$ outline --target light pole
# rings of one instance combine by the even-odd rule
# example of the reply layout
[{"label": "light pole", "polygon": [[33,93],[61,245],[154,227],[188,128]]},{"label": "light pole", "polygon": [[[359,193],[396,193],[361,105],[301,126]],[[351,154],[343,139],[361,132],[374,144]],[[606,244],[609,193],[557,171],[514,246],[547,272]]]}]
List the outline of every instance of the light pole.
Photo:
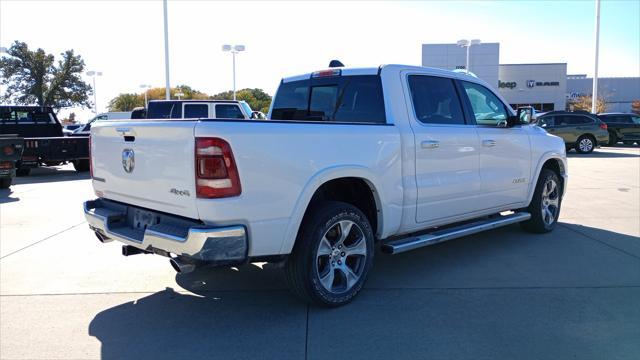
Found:
[{"label": "light pole", "polygon": [[235,76],[236,78],[235,72],[236,74],[235,67],[235,55],[240,52],[245,50],[245,46],[243,45],[223,45],[222,48],[223,51],[232,53],[233,61],[233,100],[236,100],[236,85]]},{"label": "light pole", "polygon": [[144,85],[140,85],[140,88],[144,89],[144,99],[145,109],[148,105],[148,101],[147,96],[148,89],[152,88],[151,87],[151,85],[147,85],[143,84]]},{"label": "light pole", "polygon": [[598,89],[598,68],[599,46],[599,39],[600,17],[600,0],[595,0],[595,11],[596,15],[595,22],[595,58],[594,73],[592,95],[592,105],[591,112],[596,115],[597,111]]},{"label": "light pole", "polygon": [[470,47],[473,45],[478,45],[482,42],[478,39],[474,39],[470,40],[462,39],[464,40],[459,40],[457,43],[458,46],[467,48],[466,49],[466,69],[467,75],[470,71],[469,69],[470,65],[470,57],[469,59]]},{"label": "light pole", "polygon": [[166,88],[165,90],[166,100],[170,100],[170,82],[169,59],[169,53],[168,30],[168,19],[167,0],[163,0],[164,18],[164,38],[165,60],[165,68]]},{"label": "light pole", "polygon": [[97,108],[98,110],[97,103],[97,97],[96,92],[97,94],[96,87],[96,79],[95,81],[96,76],[102,76],[102,72],[98,71],[95,71],[91,70],[86,73],[87,76],[91,76],[93,78],[93,82],[94,102],[94,113],[96,114],[98,113]]}]

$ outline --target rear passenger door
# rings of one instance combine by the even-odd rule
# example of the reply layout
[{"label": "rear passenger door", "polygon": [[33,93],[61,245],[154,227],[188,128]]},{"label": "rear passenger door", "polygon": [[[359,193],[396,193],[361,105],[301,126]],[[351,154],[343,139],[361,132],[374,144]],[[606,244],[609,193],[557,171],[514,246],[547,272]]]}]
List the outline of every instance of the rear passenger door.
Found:
[{"label": "rear passenger door", "polygon": [[479,143],[477,133],[474,127],[466,122],[458,88],[454,79],[409,73],[406,78],[411,99],[410,123],[414,134],[415,148],[415,167],[417,188],[416,221],[420,223],[437,223],[445,219],[470,213],[478,209],[478,202],[474,200],[480,193],[480,179],[478,171],[479,155]]},{"label": "rear passenger door", "polygon": [[528,194],[529,184],[532,180],[531,175],[531,156],[529,136],[523,125],[506,126],[508,118],[511,114],[508,107],[489,89],[479,83],[460,81],[466,95],[466,103],[475,120],[480,143],[479,168],[480,180],[481,182],[479,204],[486,209],[500,208],[525,201]]}]

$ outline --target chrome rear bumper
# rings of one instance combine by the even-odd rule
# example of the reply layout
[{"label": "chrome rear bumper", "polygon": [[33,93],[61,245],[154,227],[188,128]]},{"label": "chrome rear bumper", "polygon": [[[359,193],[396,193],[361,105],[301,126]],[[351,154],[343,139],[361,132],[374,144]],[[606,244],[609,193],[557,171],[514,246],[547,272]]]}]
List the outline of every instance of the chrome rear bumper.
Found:
[{"label": "chrome rear bumper", "polygon": [[[225,263],[239,263],[247,260],[248,244],[245,226],[207,227],[195,221],[189,220],[103,199],[97,199],[84,202],[84,213],[90,228],[98,233],[107,241],[116,240],[143,250],[164,255],[173,254],[206,262]],[[153,215],[155,224],[140,228],[133,227],[133,212],[137,210],[141,210]]]}]

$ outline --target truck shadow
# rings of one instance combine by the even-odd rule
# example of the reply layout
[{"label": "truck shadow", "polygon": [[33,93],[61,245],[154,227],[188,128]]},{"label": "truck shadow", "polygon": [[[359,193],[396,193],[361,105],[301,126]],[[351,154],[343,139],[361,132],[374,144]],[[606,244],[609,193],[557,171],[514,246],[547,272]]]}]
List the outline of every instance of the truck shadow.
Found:
[{"label": "truck shadow", "polygon": [[91,178],[89,172],[76,172],[70,164],[65,166],[43,167],[32,169],[29,175],[25,176],[16,177],[13,182],[15,185],[28,184],[33,184],[47,182],[74,181],[77,180],[86,180]]},{"label": "truck shadow", "polygon": [[[189,274],[176,276],[176,281],[186,292],[167,289],[105,310],[97,314],[90,323],[88,331],[101,342],[102,359],[255,358],[305,358],[306,337],[309,317],[314,316],[314,323],[322,322],[322,315],[344,310],[314,309],[310,314],[308,307],[292,296],[287,290],[282,269],[271,265],[249,264],[233,268],[201,268]],[[387,291],[409,291],[413,289],[486,288],[488,292],[495,288],[539,286],[586,286],[615,280],[640,283],[640,274],[630,274],[627,267],[616,265],[614,261],[621,255],[589,238],[639,242],[640,238],[599,229],[562,223],[553,233],[542,235],[525,234],[515,225],[393,256],[377,255],[376,264],[363,293],[349,307],[347,317],[376,318],[377,308],[367,307],[373,297],[384,297]],[[405,339],[407,344],[421,344],[430,331],[425,325],[411,325],[424,330],[416,332],[411,339]],[[417,311],[415,307],[403,310],[403,304],[392,304],[400,298],[390,296],[384,308],[395,308],[397,312]],[[379,323],[371,331],[377,334],[384,333],[385,324]],[[594,271],[594,258],[599,267],[606,267],[608,271]],[[409,314],[403,313],[402,318],[414,318]],[[348,328],[348,318],[341,322]]]},{"label": "truck shadow", "polygon": [[607,151],[608,148],[604,148],[602,149],[595,149],[592,153],[588,154],[580,154],[574,151],[567,152],[567,157],[570,158],[633,158],[640,157],[640,152],[635,153],[621,152],[611,151]]},{"label": "truck shadow", "polygon": [[19,201],[19,197],[13,197],[11,196],[13,192],[12,192],[11,188],[7,189],[0,189],[0,204],[9,203]]}]

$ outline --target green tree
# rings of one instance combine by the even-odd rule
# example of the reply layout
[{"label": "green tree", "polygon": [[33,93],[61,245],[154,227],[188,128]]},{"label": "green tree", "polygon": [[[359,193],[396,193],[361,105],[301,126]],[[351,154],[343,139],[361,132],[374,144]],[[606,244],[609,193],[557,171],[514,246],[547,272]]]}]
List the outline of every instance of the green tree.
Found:
[{"label": "green tree", "polygon": [[[109,111],[130,111],[137,107],[145,106],[144,101],[144,93],[139,94],[123,93],[110,100],[108,107]],[[170,90],[172,100],[173,99],[178,99],[176,93],[182,93],[181,99],[194,100],[199,100],[210,99],[209,95],[194,89],[186,85],[178,85],[178,86]],[[165,87],[159,87],[157,88],[152,88],[147,90],[147,100],[163,100],[166,98]]]},{"label": "green tree", "polygon": [[[255,88],[254,89],[246,88],[236,92],[236,100],[245,100],[254,111],[260,111],[264,113],[268,112],[271,103],[272,97],[265,92],[261,89]],[[227,91],[211,96],[211,99],[220,100],[229,100],[233,99],[233,91]]]},{"label": "green tree", "polygon": [[0,99],[5,102],[26,105],[50,106],[57,109],[74,106],[91,107],[89,97],[93,92],[91,86],[84,82],[81,78],[86,65],[80,55],[75,55],[73,50],[68,50],[61,54],[62,58],[56,64],[54,56],[46,53],[43,49],[39,48],[34,51],[30,50],[25,42],[15,41],[13,45],[7,50],[8,56],[0,58],[0,84],[7,86],[5,94]]},{"label": "green tree", "polygon": [[126,94],[121,94],[109,101],[108,108],[109,111],[132,111],[134,108],[144,106],[144,96],[139,94],[125,93]]}]

